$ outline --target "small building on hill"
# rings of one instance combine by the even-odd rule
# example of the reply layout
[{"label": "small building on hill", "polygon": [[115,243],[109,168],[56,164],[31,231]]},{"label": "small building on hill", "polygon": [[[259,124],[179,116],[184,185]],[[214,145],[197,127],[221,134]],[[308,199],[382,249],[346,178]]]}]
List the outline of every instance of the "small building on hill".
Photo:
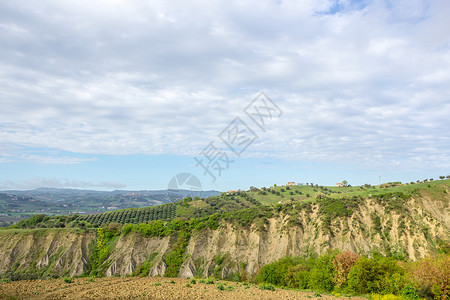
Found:
[{"label": "small building on hill", "polygon": [[344,184],[342,183],[336,183],[336,186],[339,187],[344,187]]},{"label": "small building on hill", "polygon": [[295,182],[287,182],[286,186],[294,186],[295,184]]}]

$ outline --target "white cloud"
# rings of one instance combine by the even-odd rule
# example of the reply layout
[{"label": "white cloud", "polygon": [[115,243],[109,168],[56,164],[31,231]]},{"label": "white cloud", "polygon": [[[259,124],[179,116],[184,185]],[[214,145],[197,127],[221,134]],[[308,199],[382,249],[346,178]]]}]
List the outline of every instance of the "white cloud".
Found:
[{"label": "white cloud", "polygon": [[17,158],[30,161],[42,164],[78,164],[82,162],[93,161],[97,160],[94,158],[79,158],[75,157],[59,156],[46,156],[29,154],[25,154],[20,156]]},{"label": "white cloud", "polygon": [[[80,153],[101,154],[160,154],[195,155],[221,132],[236,115],[243,115],[242,110],[260,90],[265,90],[286,114],[246,152],[250,156],[266,155],[282,158],[350,163],[362,165],[391,165],[392,160],[405,162],[404,167],[443,167],[442,161],[448,161],[450,142],[445,133],[450,130],[447,119],[450,114],[450,49],[448,12],[450,7],[447,1],[426,2],[366,1],[360,6],[353,1],[341,1],[335,14],[322,14],[336,8],[336,1],[294,1],[206,2],[193,1],[176,3],[163,1],[147,3],[136,1],[41,1],[38,5],[30,1],[3,1],[0,8],[3,13],[0,22],[0,144],[51,148]],[[20,158],[45,163],[77,163],[85,160],[68,157],[38,157],[28,154]],[[12,159],[3,154],[0,163]],[[7,150],[12,156],[16,150]]]}]

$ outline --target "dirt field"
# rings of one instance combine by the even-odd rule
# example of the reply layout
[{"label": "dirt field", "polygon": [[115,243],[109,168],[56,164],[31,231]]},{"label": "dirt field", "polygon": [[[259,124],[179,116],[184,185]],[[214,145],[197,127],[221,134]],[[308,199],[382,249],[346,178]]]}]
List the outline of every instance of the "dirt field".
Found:
[{"label": "dirt field", "polygon": [[[158,277],[142,278],[133,277],[117,278],[98,278],[94,279],[84,278],[73,279],[73,283],[66,283],[63,279],[26,281],[18,281],[0,284],[0,299],[162,299],[166,300],[181,299],[259,299],[319,299],[324,300],[336,298],[328,295],[317,295],[313,292],[303,292],[279,289],[273,291],[260,289],[256,286],[224,281],[219,281],[212,284],[201,283],[191,284],[189,279],[175,278],[162,278]],[[218,290],[218,284],[222,284],[225,290]],[[352,297],[352,299],[364,299],[362,298]]]}]

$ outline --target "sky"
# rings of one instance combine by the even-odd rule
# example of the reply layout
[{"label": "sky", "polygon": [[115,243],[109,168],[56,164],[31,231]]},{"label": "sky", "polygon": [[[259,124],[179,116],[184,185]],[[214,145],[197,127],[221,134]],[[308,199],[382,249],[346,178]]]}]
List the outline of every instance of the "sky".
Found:
[{"label": "sky", "polygon": [[407,182],[450,175],[450,1],[394,0],[325,0],[171,1],[103,0],[95,1],[5,0],[0,2],[0,190],[29,189],[44,187],[108,190],[139,190],[166,189],[173,178],[177,178],[179,187],[191,186],[187,178],[197,178],[203,190],[213,189],[222,191],[284,184],[288,181],[333,185],[344,180],[353,185],[394,181]]}]

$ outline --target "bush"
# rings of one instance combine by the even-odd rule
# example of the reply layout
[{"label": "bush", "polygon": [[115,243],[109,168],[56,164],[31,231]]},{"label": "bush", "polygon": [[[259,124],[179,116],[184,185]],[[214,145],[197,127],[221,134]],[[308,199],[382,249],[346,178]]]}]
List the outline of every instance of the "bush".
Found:
[{"label": "bush", "polygon": [[378,273],[376,263],[373,259],[369,259],[364,257],[359,260],[359,261],[351,270],[348,276],[348,280],[349,290],[355,293],[360,293],[365,294],[374,292],[375,288],[372,288],[372,283],[377,279]]},{"label": "bush", "polygon": [[290,280],[290,282],[294,282],[293,281],[292,275],[287,275],[290,267],[296,266],[302,262],[299,258],[294,258],[290,256],[287,256],[282,258],[277,261],[264,266],[260,270],[256,278],[257,282],[262,283],[268,283],[281,286],[282,285],[288,285],[286,279]]},{"label": "bush", "polygon": [[309,284],[310,288],[322,291],[332,291],[334,287],[333,279],[334,275],[334,270],[333,261],[335,257],[336,253],[328,253],[321,256],[316,260],[314,265],[310,273],[310,279]]},{"label": "bush", "polygon": [[266,290],[275,291],[275,287],[271,285],[260,284],[262,285],[259,285],[260,290]]},{"label": "bush", "polygon": [[285,285],[291,288],[307,289],[309,284],[310,277],[309,275],[309,271],[308,267],[302,264],[297,265],[292,267],[289,267],[288,271],[284,278],[284,281]]},{"label": "bush", "polygon": [[418,291],[419,297],[424,297],[431,296],[435,299],[446,299],[450,298],[450,256],[446,255],[440,255],[433,257],[425,258],[416,262],[412,267],[411,274],[411,278]]},{"label": "bush", "polygon": [[320,192],[315,195],[315,199],[324,199],[325,195],[322,193]]},{"label": "bush", "polygon": [[376,258],[368,258],[362,257],[351,270],[348,276],[348,283],[349,291],[359,294],[377,293],[386,294],[392,293],[397,295],[407,284],[404,274],[404,269],[400,267],[398,261],[392,258],[386,258],[382,257]]},{"label": "bush", "polygon": [[64,279],[63,279],[65,283],[72,283],[73,282],[71,277],[64,277]]},{"label": "bush", "polygon": [[349,251],[346,251],[342,253],[337,255],[336,256],[333,261],[334,269],[335,271],[333,281],[337,288],[342,288],[346,286],[348,279],[348,275],[353,266],[356,264],[359,259],[358,255]]},{"label": "bush", "polygon": [[28,219],[25,219],[21,220],[17,223],[10,226],[10,228],[34,228],[39,227],[39,224],[44,222],[48,220],[50,218],[44,214],[37,214],[35,215],[34,215]]},{"label": "bush", "polygon": [[416,290],[413,286],[412,284],[408,284],[402,289],[401,294],[404,297],[402,298],[413,300],[418,300],[419,298],[418,294]]}]

